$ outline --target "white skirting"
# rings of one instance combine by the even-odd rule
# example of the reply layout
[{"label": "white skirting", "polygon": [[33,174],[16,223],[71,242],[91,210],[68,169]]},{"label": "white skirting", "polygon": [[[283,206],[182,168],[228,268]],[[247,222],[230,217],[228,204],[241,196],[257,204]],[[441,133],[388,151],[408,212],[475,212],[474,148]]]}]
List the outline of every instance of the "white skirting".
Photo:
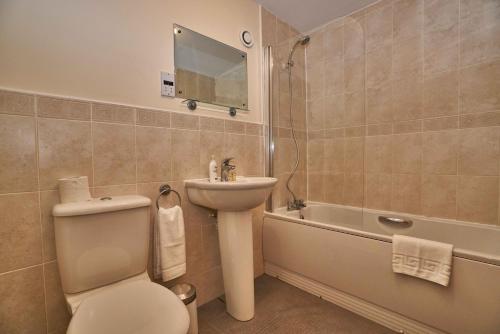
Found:
[{"label": "white skirting", "polygon": [[323,284],[265,261],[265,273],[310,293],[368,319],[387,327],[400,333],[411,334],[444,334],[446,333],[381,307],[345,293]]}]

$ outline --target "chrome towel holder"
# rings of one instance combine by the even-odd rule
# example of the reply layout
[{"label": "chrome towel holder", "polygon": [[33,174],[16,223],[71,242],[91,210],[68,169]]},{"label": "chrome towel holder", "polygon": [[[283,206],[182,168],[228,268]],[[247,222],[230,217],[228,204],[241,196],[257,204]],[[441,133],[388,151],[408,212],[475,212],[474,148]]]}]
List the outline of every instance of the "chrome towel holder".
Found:
[{"label": "chrome towel holder", "polygon": [[180,206],[182,203],[180,194],[175,190],[171,188],[171,186],[167,184],[162,184],[159,189],[159,193],[160,192],[156,200],[156,206],[158,210],[159,208],[159,201],[162,195],[168,195],[172,192],[175,193],[178,199],[179,203]]}]

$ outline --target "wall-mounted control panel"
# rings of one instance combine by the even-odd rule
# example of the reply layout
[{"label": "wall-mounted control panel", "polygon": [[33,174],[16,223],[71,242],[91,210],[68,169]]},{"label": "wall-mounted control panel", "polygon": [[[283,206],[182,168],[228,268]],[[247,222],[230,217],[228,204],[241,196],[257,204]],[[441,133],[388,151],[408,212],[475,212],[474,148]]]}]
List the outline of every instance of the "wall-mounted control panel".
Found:
[{"label": "wall-mounted control panel", "polygon": [[175,77],[173,73],[163,72],[161,72],[161,94],[162,96],[175,97]]}]

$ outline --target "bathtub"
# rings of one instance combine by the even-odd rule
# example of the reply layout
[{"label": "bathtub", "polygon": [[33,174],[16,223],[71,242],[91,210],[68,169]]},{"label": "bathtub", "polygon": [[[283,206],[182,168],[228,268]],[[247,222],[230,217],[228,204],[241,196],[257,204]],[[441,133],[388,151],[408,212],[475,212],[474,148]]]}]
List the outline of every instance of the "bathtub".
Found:
[{"label": "bathtub", "polygon": [[[318,203],[310,203],[302,212],[280,209],[265,213],[263,228],[263,248],[266,273],[312,293],[401,333],[431,333],[500,334],[500,227],[351,207]],[[401,234],[454,244],[450,285],[446,287],[424,280],[392,272],[392,234]],[[378,216],[398,217],[410,220],[412,224],[390,223],[379,223]]]}]

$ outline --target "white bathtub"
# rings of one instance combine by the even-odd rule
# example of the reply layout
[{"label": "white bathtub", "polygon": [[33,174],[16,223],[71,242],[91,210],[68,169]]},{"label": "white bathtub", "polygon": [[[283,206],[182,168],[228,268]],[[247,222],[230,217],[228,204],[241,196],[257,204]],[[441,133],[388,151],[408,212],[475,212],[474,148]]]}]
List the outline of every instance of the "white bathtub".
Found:
[{"label": "white bathtub", "polygon": [[[302,212],[304,219],[300,219],[298,211],[290,212],[280,208],[273,213],[265,212],[263,234],[265,269],[267,273],[290,283],[403,333],[425,333],[500,334],[500,227],[454,221],[328,204],[311,203]],[[454,244],[451,281],[448,287],[412,277],[391,272],[392,234],[401,234]],[[398,217],[412,220],[411,226],[400,224],[386,224],[378,222],[378,216]]]}]

